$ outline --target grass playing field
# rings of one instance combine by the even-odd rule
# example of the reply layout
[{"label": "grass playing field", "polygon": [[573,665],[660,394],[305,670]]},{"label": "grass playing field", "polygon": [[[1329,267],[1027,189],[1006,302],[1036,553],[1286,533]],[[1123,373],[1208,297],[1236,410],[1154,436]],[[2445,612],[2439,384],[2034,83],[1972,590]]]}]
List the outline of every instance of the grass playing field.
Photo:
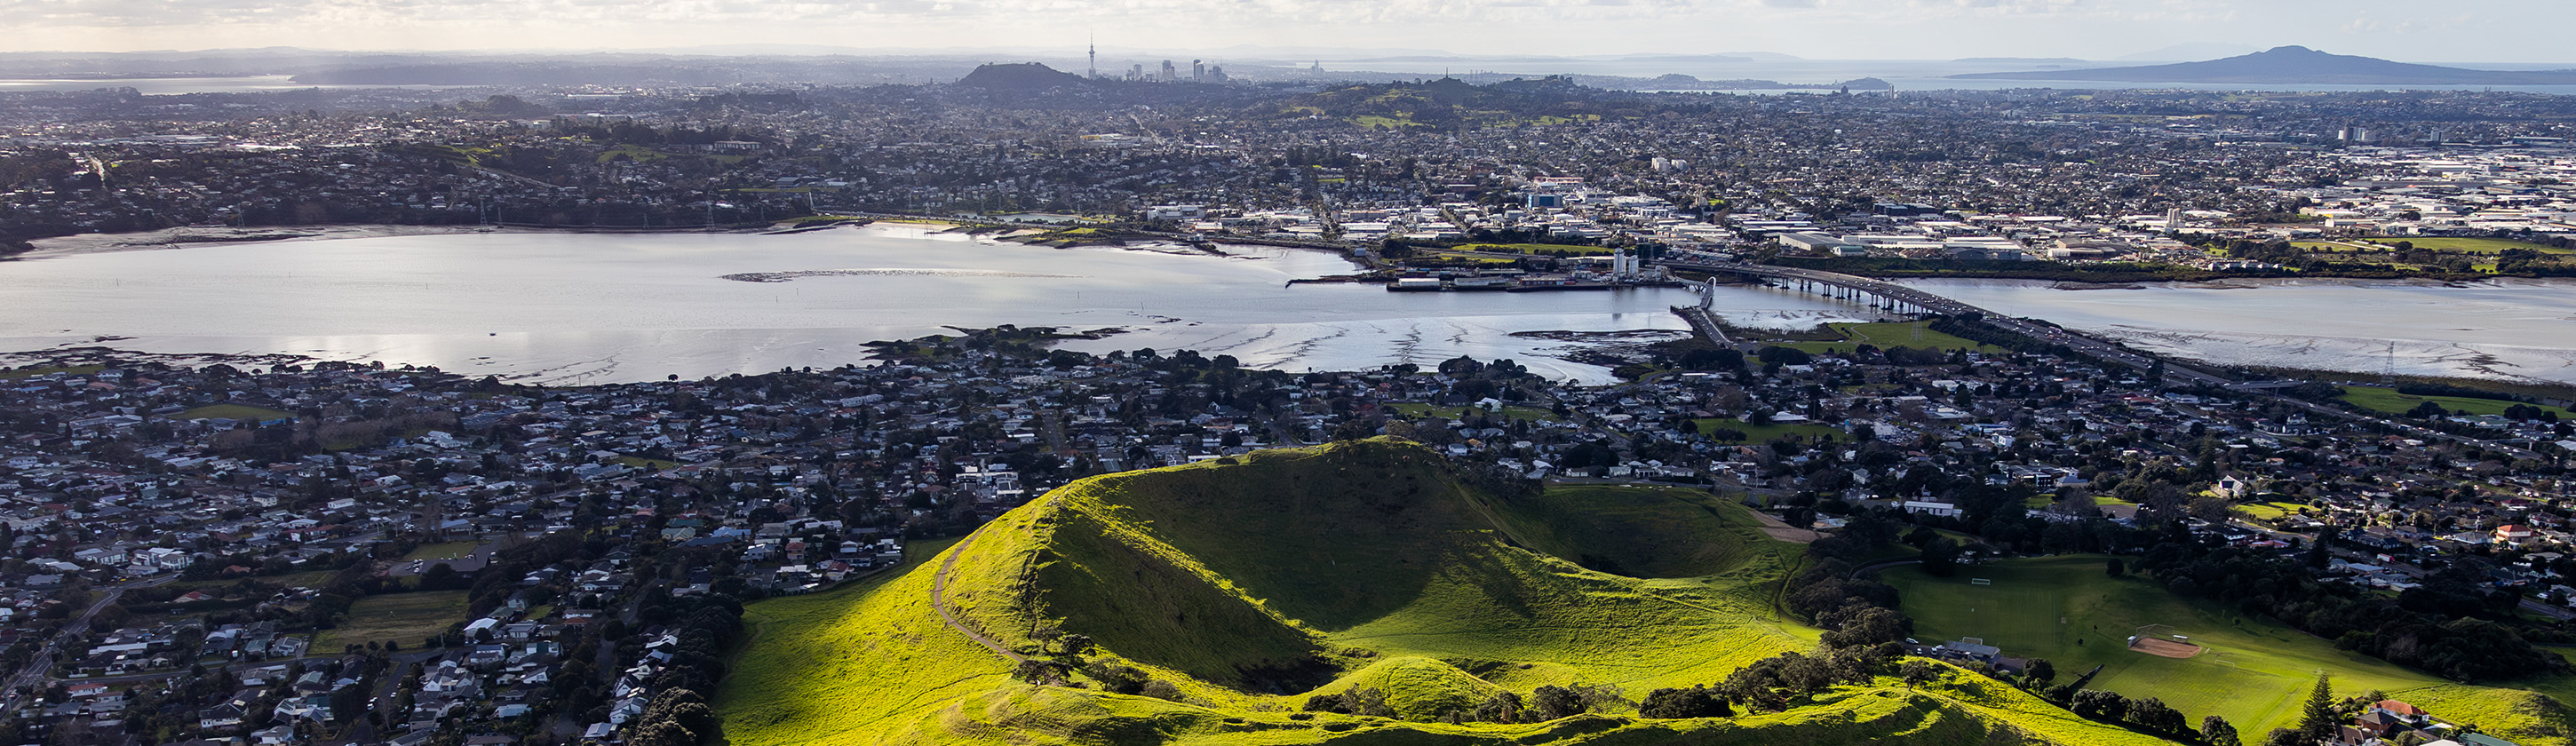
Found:
[{"label": "grass playing field", "polygon": [[[1405,417],[1437,417],[1454,420],[1463,418],[1471,407],[1459,406],[1439,406],[1423,403],[1394,403],[1386,406]],[[1487,418],[1512,419],[1551,422],[1562,419],[1549,409],[1517,405],[1506,405],[1498,412],[1486,413]]]},{"label": "grass playing field", "polygon": [[1730,429],[1747,434],[1744,443],[1760,444],[1789,435],[1800,435],[1812,441],[1827,438],[1842,439],[1845,433],[1835,427],[1813,424],[1778,424],[1754,425],[1735,418],[1694,419],[1694,425],[1703,433],[1711,433],[1718,429]]},{"label": "grass playing field", "polygon": [[295,414],[278,410],[235,404],[217,404],[193,408],[179,414],[179,419],[225,419],[267,421],[292,418]]},{"label": "grass playing field", "polygon": [[2504,239],[2449,237],[2410,237],[2406,238],[2370,238],[2361,240],[2373,243],[2392,246],[2401,241],[2410,243],[2417,248],[2443,252],[2494,254],[2510,249],[2526,249],[2545,254],[2567,254],[2576,252],[2552,246]]},{"label": "grass playing field", "polygon": [[[2332,676],[2337,692],[2349,695],[2376,688],[2429,709],[2437,716],[2458,717],[2525,744],[2566,742],[2535,729],[2540,720],[2515,725],[2509,716],[2528,693],[2509,688],[2467,687],[2371,658],[2338,650],[2329,642],[2275,623],[2172,595],[2148,580],[2106,577],[2104,556],[2085,555],[2005,561],[1959,568],[1954,577],[1934,578],[1911,566],[1888,571],[1883,578],[1900,590],[1904,611],[1917,621],[1916,637],[1928,643],[1976,636],[2012,656],[2049,658],[2065,683],[2100,664],[2103,671],[2087,686],[2133,697],[2158,697],[2194,722],[2211,713],[2225,717],[2245,734],[2295,724],[2299,702],[2320,670]],[[2147,625],[2165,625],[2205,649],[2195,657],[2176,659],[2129,650],[2125,639]]]},{"label": "grass playing field", "polygon": [[[2345,401],[2367,409],[2392,414],[2402,414],[2429,400],[2455,414],[2484,415],[2500,415],[2507,409],[2520,403],[2500,400],[2445,396],[2418,396],[2399,393],[2396,389],[2370,386],[2343,386]],[[2555,413],[2562,419],[2576,418],[2576,412],[2562,408],[2531,405]]]},{"label": "grass playing field", "polygon": [[347,644],[390,641],[412,648],[466,620],[469,600],[467,590],[400,593],[368,596],[354,602],[339,626],[318,635],[312,650],[318,654],[340,652]]},{"label": "grass playing field", "polygon": [[1844,337],[1844,342],[1784,342],[1777,345],[1813,353],[1848,353],[1864,343],[1883,350],[1898,347],[1946,350],[1966,349],[1982,352],[2001,352],[2005,350],[1951,335],[1931,330],[1929,321],[1910,322],[1840,323],[1826,325]]}]

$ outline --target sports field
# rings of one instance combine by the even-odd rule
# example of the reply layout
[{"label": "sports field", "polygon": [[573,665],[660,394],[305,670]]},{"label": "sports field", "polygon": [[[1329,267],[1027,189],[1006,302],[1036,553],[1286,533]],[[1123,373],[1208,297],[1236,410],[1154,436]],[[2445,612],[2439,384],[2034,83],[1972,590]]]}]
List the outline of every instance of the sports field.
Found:
[{"label": "sports field", "polygon": [[1798,435],[1813,440],[1829,438],[1841,438],[1846,435],[1842,430],[1830,426],[1814,424],[1778,424],[1754,425],[1735,418],[1693,419],[1693,426],[1701,433],[1711,433],[1723,429],[1746,433],[1745,443],[1760,444],[1791,435]]},{"label": "sports field", "polygon": [[1818,354],[1850,352],[1865,343],[1883,350],[1898,347],[1946,350],[1966,349],[1982,352],[2004,352],[2005,350],[1929,329],[1929,321],[1910,322],[1856,323],[1828,324],[1829,329],[1842,335],[1846,341],[1836,342],[1783,342],[1780,346]]},{"label": "sports field", "polygon": [[418,647],[431,637],[441,634],[467,619],[468,592],[460,590],[398,593],[363,597],[354,602],[336,628],[319,633],[313,647],[315,653],[338,653],[348,645],[391,641],[407,647]]},{"label": "sports field", "polygon": [[265,421],[294,418],[293,413],[271,409],[235,404],[216,404],[193,408],[179,414],[179,419],[207,419],[222,418],[227,419]]},{"label": "sports field", "polygon": [[[2430,709],[2438,702],[2456,712],[2500,718],[2529,695],[2512,689],[2461,686],[2372,658],[2339,651],[2329,642],[2263,619],[2251,618],[2208,604],[2174,596],[2146,579],[2107,577],[2102,555],[2080,555],[2007,561],[1960,568],[1954,577],[1934,578],[1911,566],[1889,570],[1883,578],[1901,591],[1904,611],[1917,621],[1916,638],[1928,643],[1974,636],[2001,648],[2007,656],[2049,658],[2064,684],[2101,664],[2103,671],[2087,686],[2133,697],[2158,697],[2196,723],[2203,715],[2220,714],[2247,734],[2295,724],[2299,703],[2319,670],[2330,674],[2340,695],[2378,689],[2404,700],[2419,692]],[[2189,657],[2166,657],[2130,649],[2126,638],[2151,625],[2163,625],[2204,649]],[[2527,746],[2564,740],[2518,740]],[[2483,723],[2492,733],[2509,724]]]},{"label": "sports field", "polygon": [[[2396,389],[2371,386],[2343,386],[2345,401],[2370,410],[2392,414],[2402,414],[2429,400],[2455,414],[2480,415],[2500,415],[2507,409],[2520,403],[2501,400],[2446,396],[2419,396],[2400,393]],[[2532,405],[2546,411],[2553,412],[2562,419],[2576,418],[2576,412],[2561,408]]]},{"label": "sports field", "polygon": [[2508,249],[2525,249],[2544,254],[2567,254],[2576,252],[2552,246],[2505,239],[2462,237],[2410,237],[2406,238],[2375,238],[2361,239],[2367,242],[2391,246],[2402,241],[2409,243],[2416,248],[2442,252],[2496,254]]}]

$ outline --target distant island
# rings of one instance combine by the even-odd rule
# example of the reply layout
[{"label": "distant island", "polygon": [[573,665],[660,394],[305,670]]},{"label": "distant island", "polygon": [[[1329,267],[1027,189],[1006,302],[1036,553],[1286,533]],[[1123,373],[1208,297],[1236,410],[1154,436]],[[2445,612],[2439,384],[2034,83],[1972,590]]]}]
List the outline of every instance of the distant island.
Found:
[{"label": "distant island", "polygon": [[2534,71],[2494,71],[2405,63],[2367,57],[2331,54],[2299,46],[2285,46],[2261,52],[2208,61],[2158,65],[2074,70],[2021,71],[1952,75],[1952,79],[2082,81],[2157,83],[2331,84],[2372,85],[2576,85],[2576,70]]}]

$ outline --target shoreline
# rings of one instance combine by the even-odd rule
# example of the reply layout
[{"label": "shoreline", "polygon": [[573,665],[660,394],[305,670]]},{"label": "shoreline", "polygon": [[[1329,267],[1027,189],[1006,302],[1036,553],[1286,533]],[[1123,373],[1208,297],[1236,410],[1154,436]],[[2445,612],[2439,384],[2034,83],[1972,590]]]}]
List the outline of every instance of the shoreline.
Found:
[{"label": "shoreline", "polygon": [[[232,227],[182,227],[130,233],[92,233],[31,239],[34,250],[3,259],[26,259],[108,253],[203,248],[237,245],[416,236],[494,233],[505,234],[620,234],[643,235],[715,234],[760,234],[780,232],[778,228],[788,220],[737,228],[638,228],[582,227],[566,228],[514,226],[362,224],[236,228]],[[957,223],[927,219],[898,221],[881,220],[860,225],[906,226],[938,232],[958,227]],[[841,226],[813,226],[796,233],[812,232]]]}]

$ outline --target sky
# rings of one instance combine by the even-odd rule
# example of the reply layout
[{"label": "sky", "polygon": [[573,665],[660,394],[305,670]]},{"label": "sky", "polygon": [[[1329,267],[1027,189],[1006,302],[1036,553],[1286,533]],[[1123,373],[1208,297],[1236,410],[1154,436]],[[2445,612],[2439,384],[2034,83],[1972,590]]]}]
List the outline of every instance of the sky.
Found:
[{"label": "sky", "polygon": [[2008,56],[2110,59],[2184,43],[2224,43],[2260,48],[2296,44],[2331,52],[2422,62],[2576,63],[2576,52],[2558,38],[2576,23],[2576,4],[2565,0],[1711,0],[467,0],[0,0],[0,51],[118,51],[286,46],[344,50],[639,49],[751,43],[847,46],[868,49],[1024,50],[1071,57],[1092,34],[1104,48],[1186,51],[1239,47],[1404,49],[1473,55],[1774,52],[1814,59],[1941,59]]}]

